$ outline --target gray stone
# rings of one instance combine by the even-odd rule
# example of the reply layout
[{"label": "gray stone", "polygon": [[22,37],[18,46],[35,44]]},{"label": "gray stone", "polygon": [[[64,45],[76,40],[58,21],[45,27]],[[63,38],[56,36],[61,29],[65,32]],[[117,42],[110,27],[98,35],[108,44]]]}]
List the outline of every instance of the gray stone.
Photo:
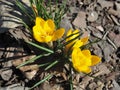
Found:
[{"label": "gray stone", "polygon": [[0,87],[0,90],[29,90],[29,88],[27,87],[22,86],[19,84],[15,84],[5,87]]},{"label": "gray stone", "polygon": [[89,13],[88,16],[87,20],[91,22],[93,22],[97,20],[98,19],[98,15],[97,12],[93,11]]},{"label": "gray stone", "polygon": [[120,90],[120,87],[118,83],[114,80],[113,79],[114,89],[115,90]]},{"label": "gray stone", "polygon": [[11,69],[7,69],[7,67],[5,70],[1,70],[1,76],[3,80],[7,81],[11,78],[13,71]]},{"label": "gray stone", "polygon": [[64,17],[61,22],[60,25],[60,27],[65,28],[65,32],[66,30],[65,34],[69,29],[72,29],[72,26],[68,18],[66,17]]},{"label": "gray stone", "polygon": [[79,12],[78,12],[77,16],[72,23],[72,24],[78,28],[79,28],[83,29],[87,27],[86,22],[86,12],[81,11]]}]

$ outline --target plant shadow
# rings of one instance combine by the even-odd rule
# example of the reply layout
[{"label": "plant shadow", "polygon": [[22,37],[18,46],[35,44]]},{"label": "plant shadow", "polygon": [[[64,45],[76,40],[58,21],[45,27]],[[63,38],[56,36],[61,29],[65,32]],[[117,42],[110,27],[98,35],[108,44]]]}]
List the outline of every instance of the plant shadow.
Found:
[{"label": "plant shadow", "polygon": [[[29,23],[30,21],[30,19],[25,15],[23,11],[21,11],[19,7],[17,5],[15,1],[17,0],[0,0],[0,9],[1,7],[0,11],[1,9],[0,16],[0,27],[1,25],[0,29],[0,33],[3,33],[9,30],[9,29],[17,27],[17,26],[22,25],[20,21],[21,20],[26,23]],[[29,13],[29,14],[33,14],[32,13],[31,11],[32,11],[30,7],[27,5],[21,0],[18,1],[21,2],[27,10]],[[15,27],[13,27],[14,25]]]}]

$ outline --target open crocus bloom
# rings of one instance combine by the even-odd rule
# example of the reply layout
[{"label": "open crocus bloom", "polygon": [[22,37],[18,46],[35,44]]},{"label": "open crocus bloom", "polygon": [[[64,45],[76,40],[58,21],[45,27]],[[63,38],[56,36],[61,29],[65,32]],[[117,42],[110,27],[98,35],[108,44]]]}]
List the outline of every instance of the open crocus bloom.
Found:
[{"label": "open crocus bloom", "polygon": [[97,64],[101,61],[101,58],[95,55],[91,55],[90,51],[88,50],[82,50],[81,52],[80,48],[74,48],[72,52],[72,61],[74,69],[79,72],[90,73],[91,71],[90,65],[91,66],[93,66]]},{"label": "open crocus bloom", "polygon": [[35,27],[34,25],[33,30],[33,35],[36,41],[37,40],[39,42],[43,42],[47,43],[52,41],[56,41],[58,39],[62,37],[65,31],[63,28],[61,28],[57,30],[55,30],[55,25],[53,21],[53,20],[50,19],[46,20],[46,21],[39,17],[36,17]]}]

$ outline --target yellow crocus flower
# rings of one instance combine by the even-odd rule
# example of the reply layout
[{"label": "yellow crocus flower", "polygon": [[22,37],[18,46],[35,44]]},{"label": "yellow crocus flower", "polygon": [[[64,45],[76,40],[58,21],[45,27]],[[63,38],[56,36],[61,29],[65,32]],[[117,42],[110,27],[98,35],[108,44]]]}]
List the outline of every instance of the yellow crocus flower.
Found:
[{"label": "yellow crocus flower", "polygon": [[58,39],[62,37],[65,31],[64,28],[61,28],[57,30],[55,30],[55,25],[53,21],[54,20],[49,19],[45,21],[45,20],[39,17],[36,17],[35,26],[33,28],[33,35],[36,41],[37,39],[38,42],[42,42],[47,43],[52,41],[56,41]]},{"label": "yellow crocus flower", "polygon": [[[78,34],[79,30],[76,30],[72,31],[71,29],[67,32],[67,36],[70,36],[71,34],[72,36],[66,39],[66,43],[67,42],[75,38],[77,39],[74,40],[68,44],[66,46],[66,50],[67,52],[70,48],[72,49],[76,47],[78,47],[78,48],[84,45],[88,42],[88,37],[85,37],[80,39],[76,38],[78,36],[79,36],[79,32]],[[73,34],[74,34],[73,36],[72,34]],[[76,35],[76,33],[77,33],[77,34]],[[73,46],[73,44],[74,44],[74,45]],[[72,47],[73,48],[71,48],[71,47]]]},{"label": "yellow crocus flower", "polygon": [[[70,37],[66,39],[66,43],[67,42],[77,37],[79,34],[78,32],[80,31],[78,30],[77,29],[73,31],[71,29],[69,30],[68,31],[66,36],[68,37],[69,35]],[[68,44],[67,44],[65,48],[66,48],[66,51],[68,51],[73,44],[78,40],[78,38],[72,41]],[[77,34],[76,35],[76,33],[77,33]],[[72,35],[73,34],[75,35]],[[70,36],[71,35],[73,36]]]},{"label": "yellow crocus flower", "polygon": [[79,39],[81,40],[77,40],[73,46],[73,48],[78,48],[84,45],[88,42],[88,37],[84,37],[84,38]]},{"label": "yellow crocus flower", "polygon": [[101,60],[101,58],[95,55],[91,55],[90,51],[88,50],[82,50],[81,52],[80,48],[74,48],[72,52],[72,61],[74,69],[79,72],[90,73],[91,72],[91,68],[90,67],[95,65],[99,63]]}]

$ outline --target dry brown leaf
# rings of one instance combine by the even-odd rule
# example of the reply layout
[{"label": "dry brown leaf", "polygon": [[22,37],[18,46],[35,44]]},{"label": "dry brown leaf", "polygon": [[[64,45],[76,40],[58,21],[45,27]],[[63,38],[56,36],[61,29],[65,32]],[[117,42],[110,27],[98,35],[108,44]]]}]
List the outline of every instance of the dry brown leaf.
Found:
[{"label": "dry brown leaf", "polygon": [[35,65],[29,65],[21,67],[20,66],[20,70],[24,72],[27,71],[38,70],[38,68],[39,68],[37,64],[33,64]]},{"label": "dry brown leaf", "polygon": [[[17,66],[30,59],[36,56],[34,55],[30,55],[32,56],[28,56],[16,59],[13,61],[12,62],[14,66]],[[20,56],[21,56],[21,55],[20,54]]]}]

